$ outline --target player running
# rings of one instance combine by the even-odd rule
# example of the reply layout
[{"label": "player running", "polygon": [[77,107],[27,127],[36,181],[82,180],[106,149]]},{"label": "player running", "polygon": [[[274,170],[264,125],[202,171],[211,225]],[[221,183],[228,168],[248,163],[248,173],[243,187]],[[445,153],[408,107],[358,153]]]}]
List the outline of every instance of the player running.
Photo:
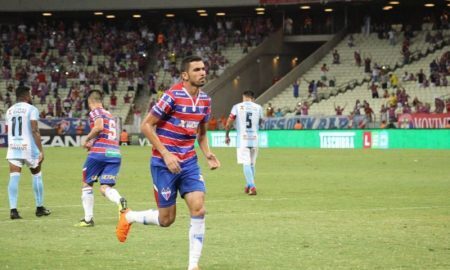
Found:
[{"label": "player running", "polygon": [[76,226],[81,227],[90,227],[94,226],[93,214],[94,202],[93,186],[94,182],[100,182],[100,192],[107,198],[118,205],[119,209],[126,208],[126,200],[120,196],[117,190],[113,187],[116,183],[121,163],[121,155],[117,138],[117,130],[116,123],[111,113],[104,109],[102,104],[103,96],[99,90],[91,90],[88,95],[88,105],[91,111],[89,114],[91,130],[82,146],[90,151],[83,167],[82,194],[81,199],[85,215]]},{"label": "player running", "polygon": [[7,159],[9,163],[10,178],[8,188],[10,211],[10,219],[22,219],[17,209],[18,193],[18,187],[23,165],[27,165],[30,169],[32,176],[32,184],[35,197],[36,209],[35,213],[37,217],[50,215],[51,212],[43,206],[44,194],[41,167],[44,157],[39,129],[38,127],[39,113],[38,109],[31,104],[32,99],[29,88],[20,85],[16,90],[16,97],[17,103],[7,110],[6,117],[6,121],[8,128],[8,144]]},{"label": "player running", "polygon": [[155,199],[159,210],[135,211],[128,210],[122,212],[116,231],[118,240],[122,242],[126,240],[131,224],[135,222],[147,225],[151,224],[163,227],[168,227],[175,221],[176,213],[176,200],[178,191],[185,201],[189,209],[190,215],[189,244],[189,270],[197,269],[202,250],[205,231],[205,184],[199,168],[197,157],[194,147],[196,137],[211,170],[220,167],[220,162],[210,150],[206,134],[207,124],[210,117],[210,98],[200,89],[205,83],[206,77],[205,66],[201,58],[192,55],[183,60],[181,66],[182,83],[177,84],[167,91],[149,113],[141,126],[142,131],[153,145],[153,150],[151,162],[151,174],[153,179]]},{"label": "player running", "polygon": [[238,164],[243,164],[243,168],[246,181],[245,193],[249,195],[256,195],[255,176],[255,165],[258,152],[258,135],[259,127],[262,123],[263,119],[263,111],[262,107],[254,102],[254,93],[251,91],[247,91],[243,93],[243,102],[234,105],[227,121],[226,128],[226,144],[230,143],[229,133],[234,121],[236,121],[235,125],[237,133],[236,141],[237,151],[237,158]]}]

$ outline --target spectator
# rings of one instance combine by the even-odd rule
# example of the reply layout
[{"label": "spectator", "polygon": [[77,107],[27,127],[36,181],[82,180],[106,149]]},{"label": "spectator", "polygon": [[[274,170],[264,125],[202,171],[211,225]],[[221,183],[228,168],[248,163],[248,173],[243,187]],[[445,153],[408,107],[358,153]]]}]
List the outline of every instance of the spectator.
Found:
[{"label": "spectator", "polygon": [[333,53],[333,64],[340,64],[340,55],[336,49],[335,49]]},{"label": "spectator", "polygon": [[275,117],[283,117],[283,114],[280,108],[279,107],[275,113]]},{"label": "spectator", "polygon": [[364,62],[365,60],[365,73],[371,73],[371,58],[369,57],[365,57]]},{"label": "spectator", "polygon": [[389,42],[391,46],[395,46],[396,42],[395,37],[395,33],[393,29],[392,30],[392,27],[388,33]]},{"label": "spectator", "polygon": [[297,119],[295,124],[294,125],[294,129],[297,130],[303,129],[303,126],[300,120],[301,119]]},{"label": "spectator", "polygon": [[124,96],[123,99],[124,99],[124,103],[126,104],[130,104],[132,96],[128,94],[130,93],[127,91]]},{"label": "spectator", "polygon": [[293,84],[293,96],[296,98],[300,97],[299,96],[299,89],[300,83],[299,85],[299,80],[296,80]]},{"label": "spectator", "polygon": [[111,110],[115,110],[117,105],[117,95],[116,97],[115,92],[112,92],[111,96],[110,97],[110,108]]},{"label": "spectator", "polygon": [[420,69],[419,74],[418,72],[416,76],[417,78],[417,82],[419,87],[425,87],[425,83],[426,77],[424,73],[423,74],[423,69]]},{"label": "spectator", "polygon": [[126,129],[123,129],[120,135],[120,144],[123,145],[130,145],[130,142],[129,135]]},{"label": "spectator", "polygon": [[[359,67],[361,66],[362,61],[361,57],[360,52],[356,51],[354,53],[355,64]],[[367,71],[366,73],[368,73]],[[370,70],[370,67],[369,68]]]},{"label": "spectator", "polygon": [[371,107],[370,108],[370,104],[366,101],[364,101],[364,109],[365,115],[369,122],[372,122],[373,121],[373,117],[374,113]]},{"label": "spectator", "polygon": [[373,81],[370,87],[371,92],[372,94],[372,98],[379,98],[378,89],[377,83],[376,85]]},{"label": "spectator", "polygon": [[345,105],[342,107],[338,106],[340,105],[336,106],[334,102],[334,105],[335,115],[341,116],[343,115],[343,111],[345,110],[346,105]]},{"label": "spectator", "polygon": [[290,17],[286,17],[285,21],[284,22],[284,33],[288,35],[291,35],[293,31],[293,21]]},{"label": "spectator", "polygon": [[301,107],[302,116],[303,115],[308,115],[308,112],[310,107],[308,103],[309,102],[304,101]]},{"label": "spectator", "polygon": [[326,81],[327,79],[327,73],[329,70],[326,64],[324,63],[321,68],[321,79],[322,81]]},{"label": "spectator", "polygon": [[274,109],[271,104],[272,103],[268,103],[268,105],[265,111],[266,111],[266,117],[273,117],[274,113]]},{"label": "spectator", "polygon": [[354,46],[354,39],[352,34],[350,34],[347,42],[349,48],[355,47]]}]

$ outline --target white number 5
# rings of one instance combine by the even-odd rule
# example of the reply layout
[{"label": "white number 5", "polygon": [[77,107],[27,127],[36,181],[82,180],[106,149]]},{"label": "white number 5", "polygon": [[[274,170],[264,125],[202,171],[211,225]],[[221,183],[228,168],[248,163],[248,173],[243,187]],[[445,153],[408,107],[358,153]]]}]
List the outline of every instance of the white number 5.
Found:
[{"label": "white number 5", "polygon": [[109,122],[109,128],[108,139],[112,140],[116,140],[117,136],[116,125],[115,121],[112,118]]}]

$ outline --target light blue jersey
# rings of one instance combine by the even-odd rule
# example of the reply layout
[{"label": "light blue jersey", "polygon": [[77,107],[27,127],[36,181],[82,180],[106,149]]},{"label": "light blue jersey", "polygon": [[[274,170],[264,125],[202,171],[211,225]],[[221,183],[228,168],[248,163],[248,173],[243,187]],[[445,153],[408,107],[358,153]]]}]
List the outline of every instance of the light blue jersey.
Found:
[{"label": "light blue jersey", "polygon": [[258,134],[260,121],[263,116],[263,111],[261,106],[253,102],[249,101],[244,101],[233,106],[230,114],[230,118],[235,119],[235,126],[237,133],[237,147],[258,147]]},{"label": "light blue jersey", "polygon": [[29,160],[38,159],[40,152],[34,140],[32,132],[31,121],[35,120],[39,120],[39,112],[37,108],[25,102],[19,102],[8,109],[6,113],[6,123],[8,127],[8,144],[7,159],[20,159]]}]

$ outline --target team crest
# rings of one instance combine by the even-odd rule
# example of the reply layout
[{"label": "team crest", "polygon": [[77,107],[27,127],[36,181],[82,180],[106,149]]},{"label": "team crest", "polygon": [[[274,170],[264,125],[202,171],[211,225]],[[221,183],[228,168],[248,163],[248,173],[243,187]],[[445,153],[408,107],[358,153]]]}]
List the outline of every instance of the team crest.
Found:
[{"label": "team crest", "polygon": [[163,188],[161,192],[162,196],[167,200],[165,201],[168,201],[171,195],[171,191],[170,188]]}]

